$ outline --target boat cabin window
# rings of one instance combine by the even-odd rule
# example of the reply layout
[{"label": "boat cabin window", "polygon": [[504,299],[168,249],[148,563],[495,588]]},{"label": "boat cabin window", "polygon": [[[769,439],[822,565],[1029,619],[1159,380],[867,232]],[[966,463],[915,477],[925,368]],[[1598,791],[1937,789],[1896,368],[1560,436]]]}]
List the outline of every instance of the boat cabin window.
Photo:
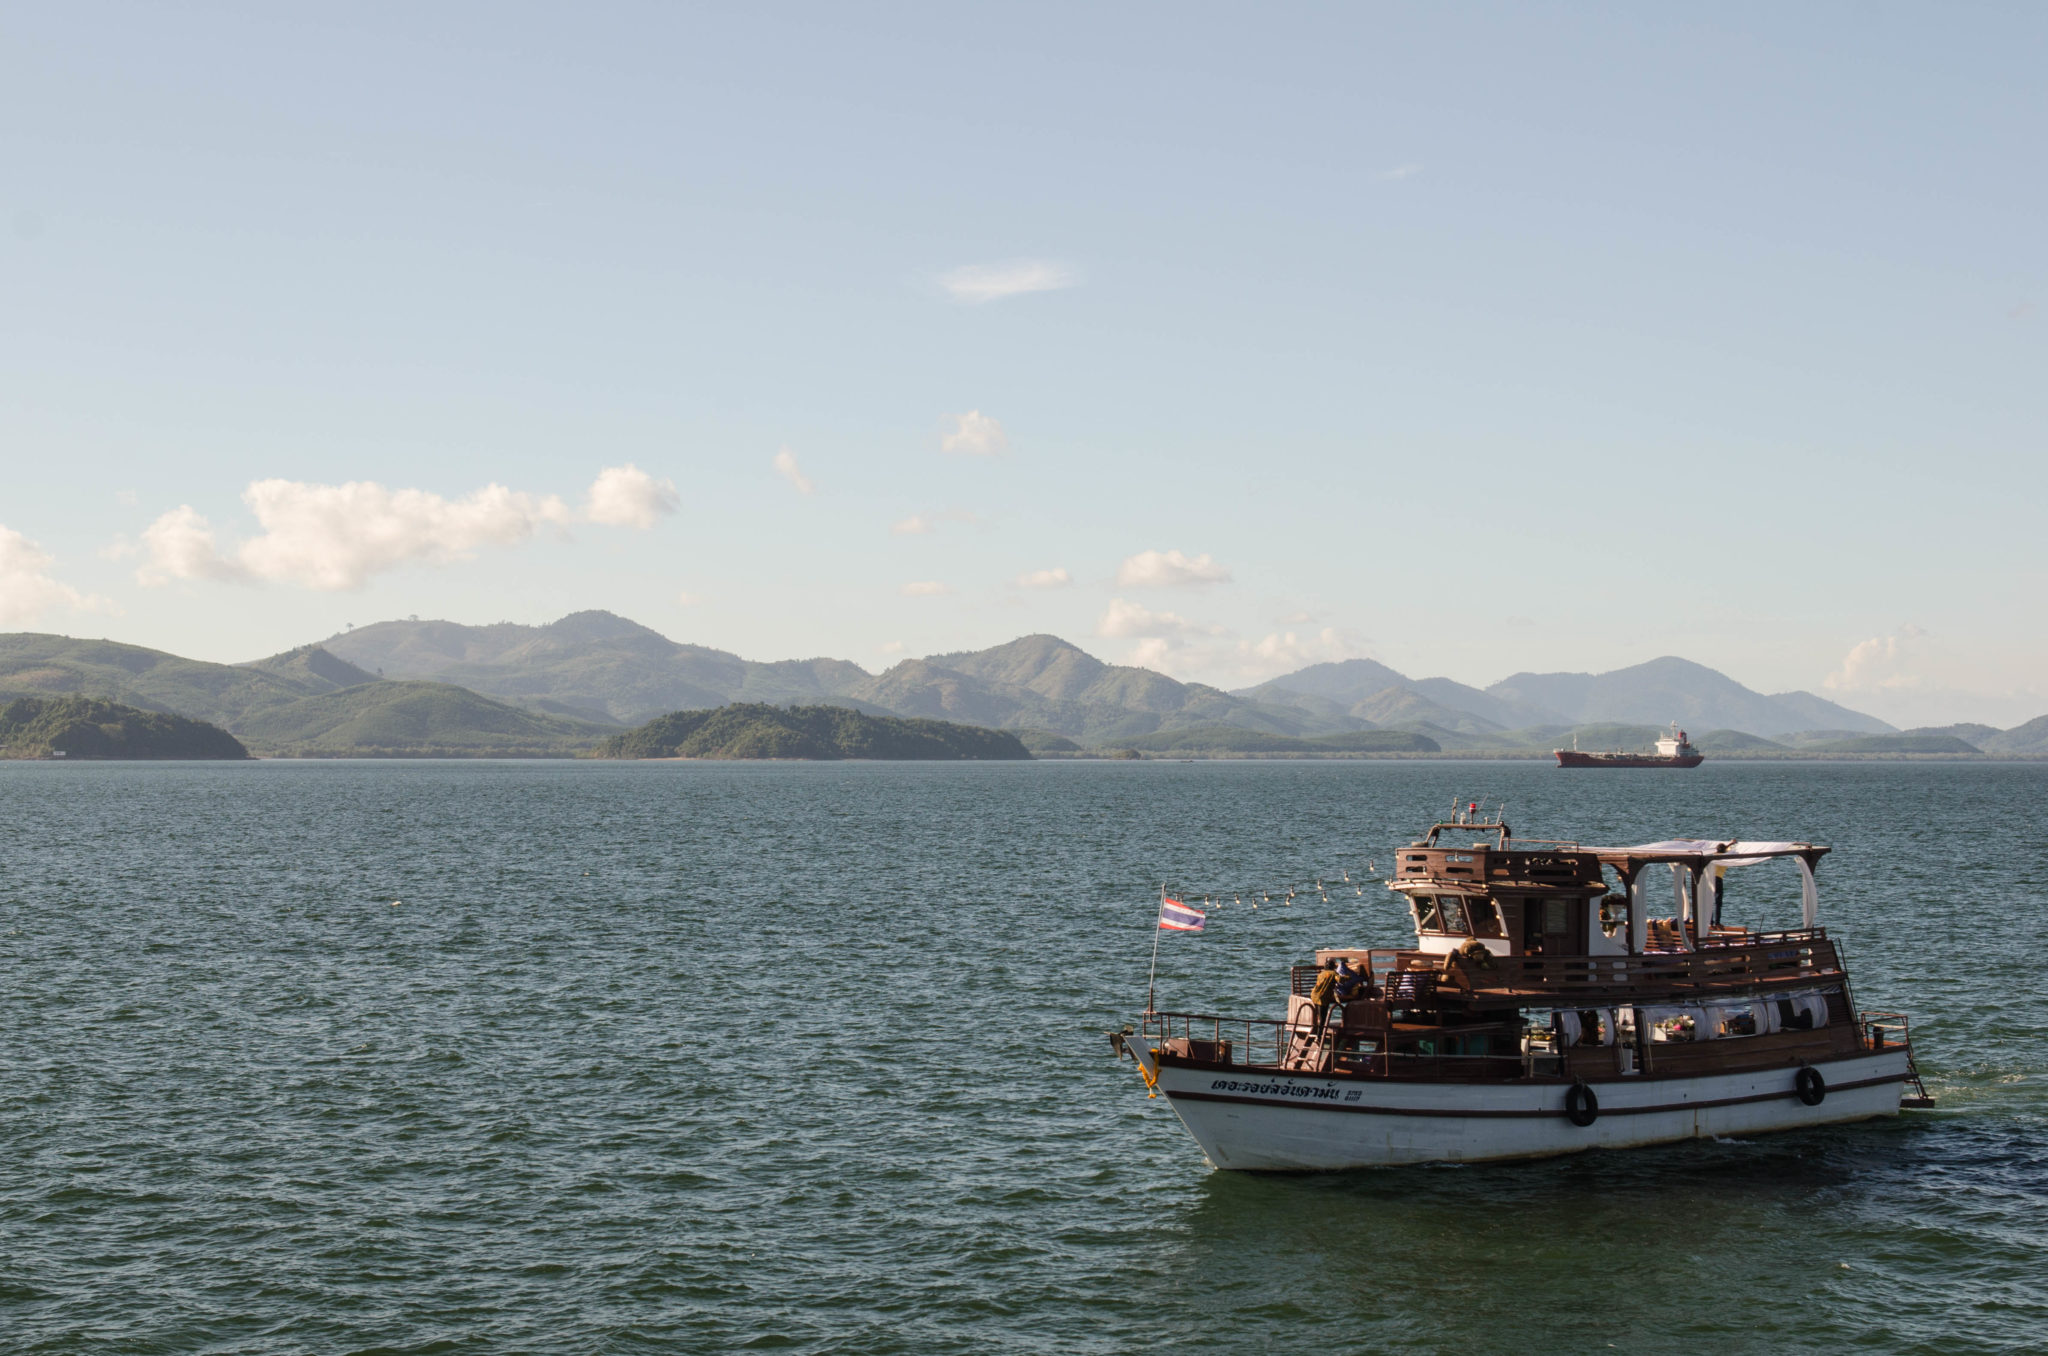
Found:
[{"label": "boat cabin window", "polygon": [[1473,936],[1489,938],[1506,938],[1506,932],[1502,915],[1497,903],[1490,899],[1468,901],[1468,918]]},{"label": "boat cabin window", "polygon": [[1463,896],[1446,894],[1437,896],[1417,895],[1412,899],[1418,930],[1427,933],[1445,933],[1457,935],[1470,935],[1472,928],[1473,918],[1479,908],[1486,907],[1483,901],[1472,900]]},{"label": "boat cabin window", "polygon": [[1422,932],[1465,936],[1500,937],[1505,935],[1500,925],[1499,915],[1492,901],[1460,895],[1445,894],[1434,896],[1418,895],[1412,899],[1418,930]]},{"label": "boat cabin window", "polygon": [[1469,932],[1466,915],[1465,902],[1460,896],[1439,896],[1438,905],[1442,923],[1442,930],[1451,933],[1465,934]]}]

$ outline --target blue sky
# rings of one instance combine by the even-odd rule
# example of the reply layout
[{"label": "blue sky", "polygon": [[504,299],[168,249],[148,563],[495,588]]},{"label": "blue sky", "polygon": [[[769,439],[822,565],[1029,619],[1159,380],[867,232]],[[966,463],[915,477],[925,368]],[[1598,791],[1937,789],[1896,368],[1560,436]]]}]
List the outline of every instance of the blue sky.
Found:
[{"label": "blue sky", "polygon": [[0,626],[108,636],[210,659],[246,659],[394,615],[537,622],[593,606],[754,658],[834,654],[869,666],[1051,630],[1106,656],[1230,686],[1352,653],[1483,685],[1517,670],[1599,670],[1677,652],[1768,691],[1805,687],[1898,721],[2019,720],[2044,712],[2044,177],[2046,11],[2026,6],[1423,7],[955,6],[116,6],[81,3],[12,10],[0,63]]}]

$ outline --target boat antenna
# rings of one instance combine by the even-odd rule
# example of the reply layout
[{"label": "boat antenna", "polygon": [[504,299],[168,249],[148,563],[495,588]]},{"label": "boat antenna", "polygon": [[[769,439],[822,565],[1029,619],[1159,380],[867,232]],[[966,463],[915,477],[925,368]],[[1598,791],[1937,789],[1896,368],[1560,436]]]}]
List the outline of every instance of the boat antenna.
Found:
[{"label": "boat antenna", "polygon": [[1161,882],[1159,914],[1155,914],[1154,942],[1148,979],[1148,992],[1146,1010],[1148,1014],[1154,1011],[1154,986],[1156,979],[1156,967],[1160,935],[1163,930],[1159,925],[1159,921],[1163,916],[1166,897],[1166,884]]}]

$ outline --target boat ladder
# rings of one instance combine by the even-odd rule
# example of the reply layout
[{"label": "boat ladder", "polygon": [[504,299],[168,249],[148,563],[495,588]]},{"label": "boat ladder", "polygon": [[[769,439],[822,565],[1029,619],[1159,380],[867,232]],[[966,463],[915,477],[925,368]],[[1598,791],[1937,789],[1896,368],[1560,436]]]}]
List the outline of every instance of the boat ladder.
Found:
[{"label": "boat ladder", "polygon": [[1335,1033],[1332,1023],[1326,1022],[1320,1031],[1297,1027],[1292,1029],[1287,1050],[1282,1060],[1282,1067],[1289,1070],[1323,1072],[1329,1068]]},{"label": "boat ladder", "polygon": [[1902,1108],[1925,1109],[1935,1105],[1918,1070],[1911,1043],[1906,1015],[1897,1013],[1865,1012],[1860,1015],[1870,1048],[1874,1050],[1903,1045],[1907,1053],[1908,1071],[1906,1082],[1913,1092],[1900,1098]]}]

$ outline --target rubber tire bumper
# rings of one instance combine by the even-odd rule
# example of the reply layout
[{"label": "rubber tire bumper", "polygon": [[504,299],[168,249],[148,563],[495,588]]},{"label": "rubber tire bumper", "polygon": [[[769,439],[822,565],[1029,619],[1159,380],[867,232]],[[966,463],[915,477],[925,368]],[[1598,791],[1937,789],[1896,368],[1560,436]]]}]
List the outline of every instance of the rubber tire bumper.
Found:
[{"label": "rubber tire bumper", "polygon": [[1583,1082],[1576,1082],[1565,1093],[1565,1114],[1573,1125],[1582,1128],[1591,1126],[1598,1119],[1599,1107],[1597,1097],[1589,1085]]},{"label": "rubber tire bumper", "polygon": [[1795,1077],[1795,1093],[1802,1104],[1810,1107],[1820,1105],[1825,1098],[1827,1090],[1825,1079],[1819,1071],[1809,1066],[1802,1066]]}]

